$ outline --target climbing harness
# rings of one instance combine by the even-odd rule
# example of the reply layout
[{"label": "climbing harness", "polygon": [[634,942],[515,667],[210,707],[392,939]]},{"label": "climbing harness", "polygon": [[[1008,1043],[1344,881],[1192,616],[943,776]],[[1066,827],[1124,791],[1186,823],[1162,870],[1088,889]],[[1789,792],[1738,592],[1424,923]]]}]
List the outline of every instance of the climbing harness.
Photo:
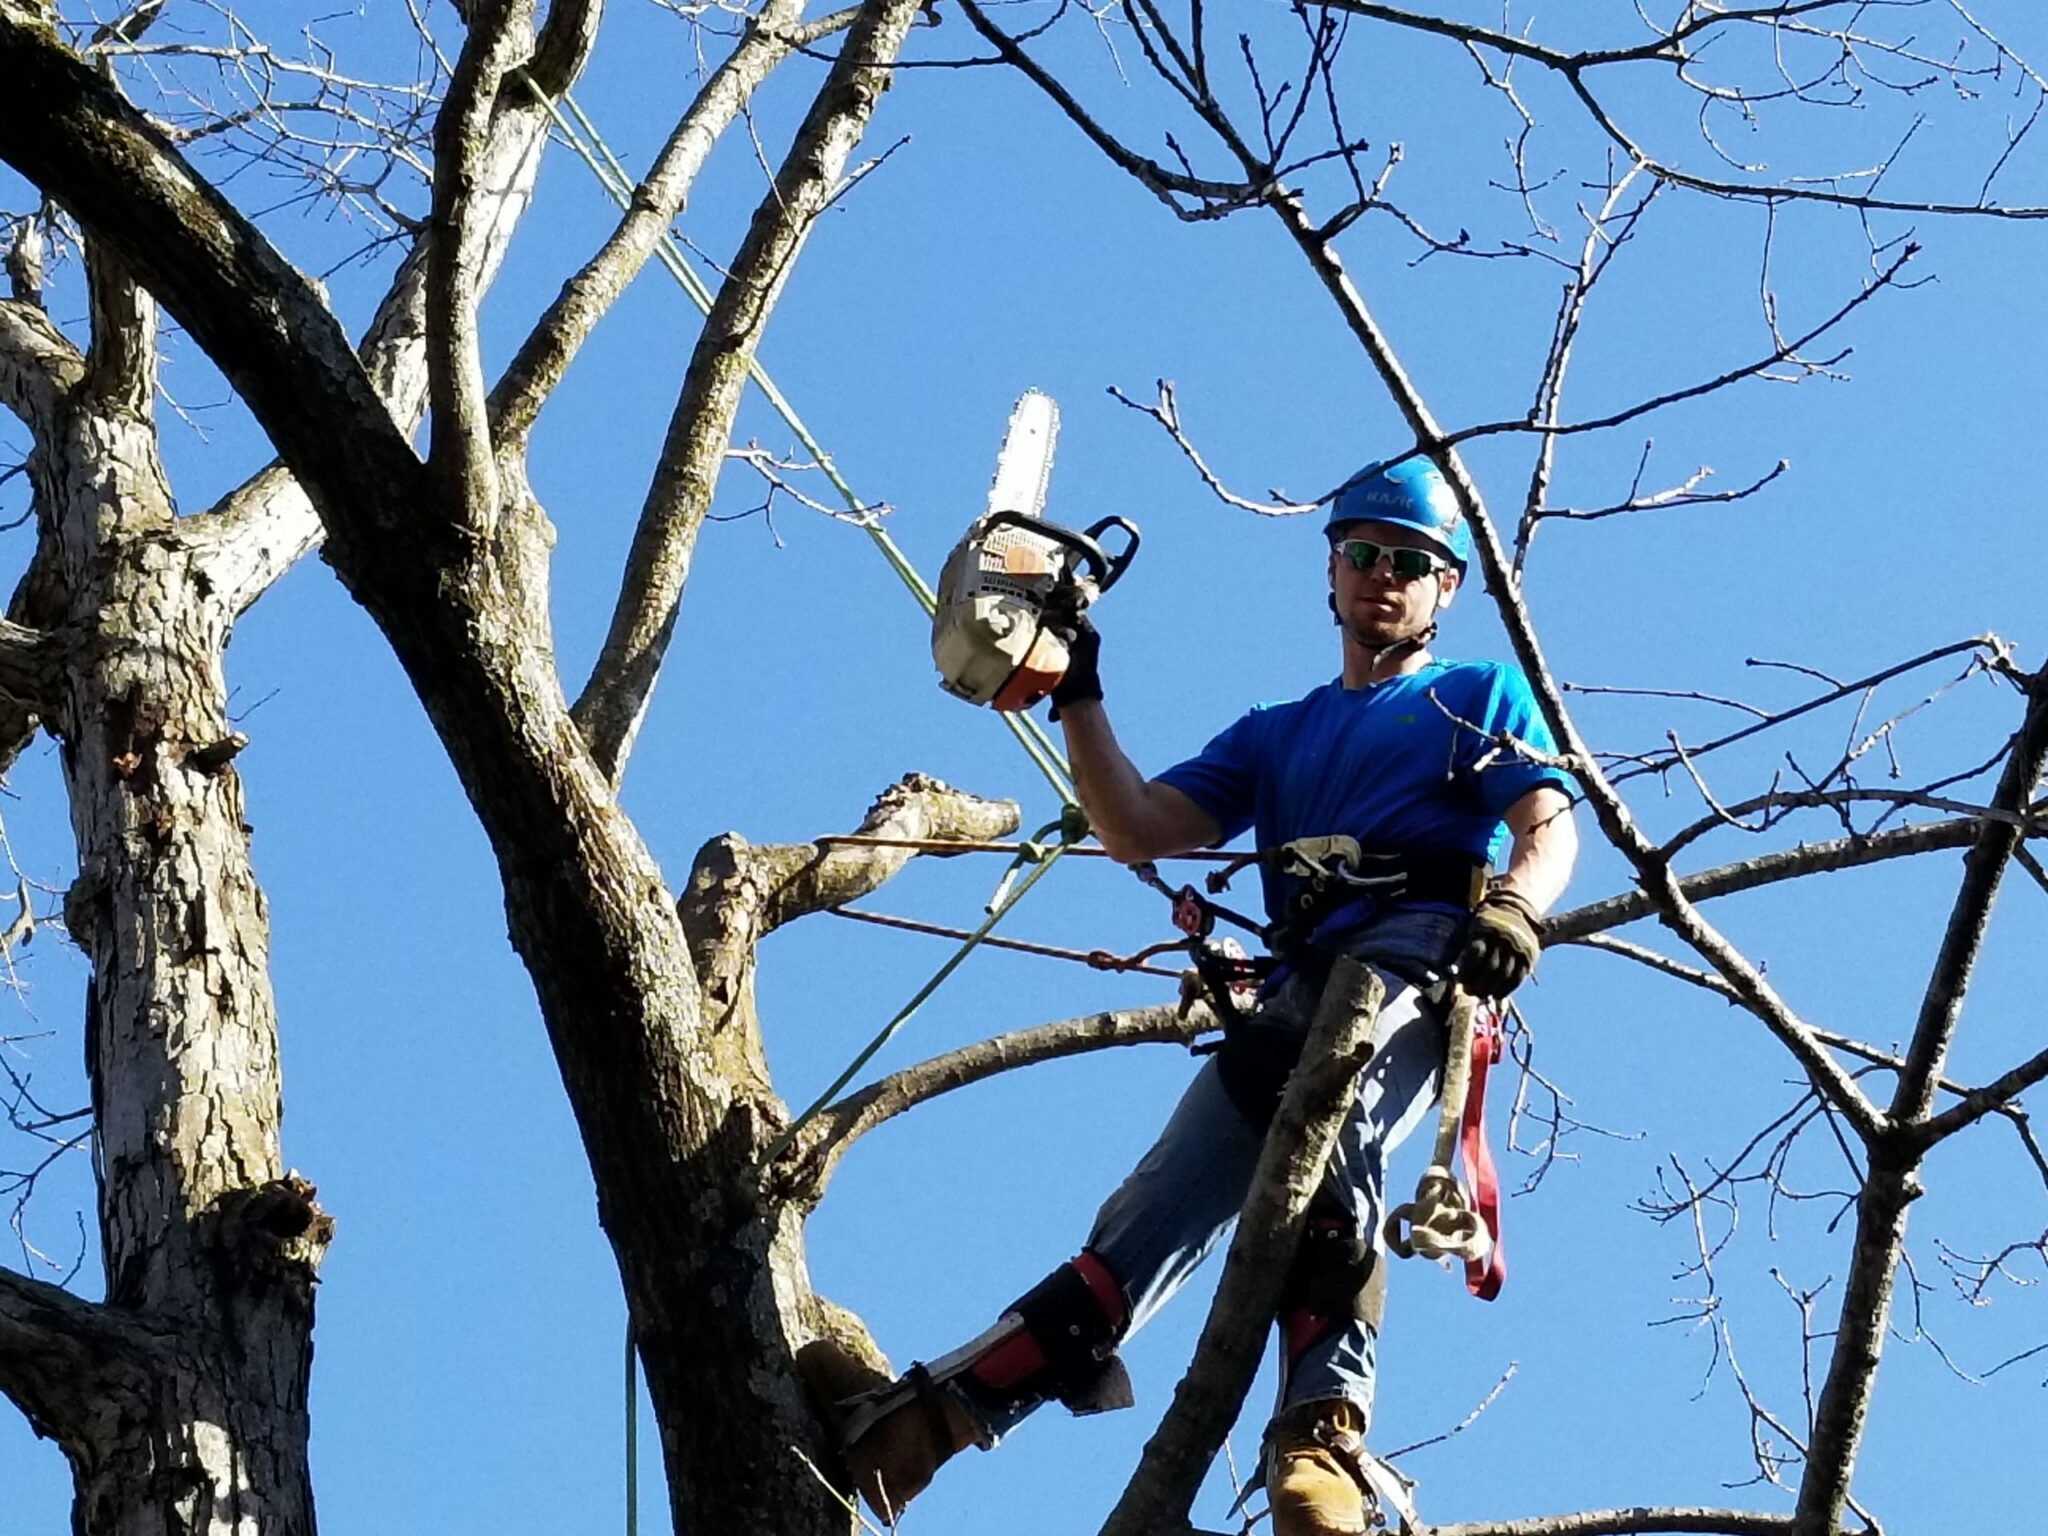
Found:
[{"label": "climbing harness", "polygon": [[[1275,1042],[1256,1040],[1249,1005],[1272,991],[1291,970],[1325,967],[1333,944],[1377,906],[1393,902],[1438,902],[1471,910],[1485,894],[1485,866],[1464,856],[1367,853],[1349,836],[1302,838],[1234,858],[1204,878],[1207,891],[1169,885],[1150,863],[1133,867],[1139,879],[1168,898],[1200,978],[1224,1027],[1224,1040],[1195,1050],[1238,1050],[1235,1099],[1254,1118],[1293,1064],[1275,1056]],[[1386,1221],[1386,1243],[1399,1257],[1457,1258],[1465,1264],[1467,1289],[1482,1300],[1497,1297],[1507,1273],[1500,1241],[1498,1180],[1483,1129],[1485,1072],[1504,1054],[1503,1036],[1497,1012],[1451,984],[1446,1064],[1437,1144],[1413,1201],[1397,1208]],[[1251,866],[1298,881],[1279,920],[1265,926],[1214,900],[1237,872]],[[1232,940],[1213,937],[1219,921],[1257,934],[1270,953],[1250,958]],[[1460,1152],[1473,1189],[1469,1197],[1451,1167]]]},{"label": "climbing harness", "polygon": [[[1387,1218],[1384,1235],[1388,1248],[1401,1258],[1457,1259],[1464,1264],[1467,1291],[1482,1300],[1494,1300],[1505,1281],[1506,1267],[1500,1239],[1498,1179],[1484,1133],[1484,1088],[1488,1068],[1500,1060],[1505,1045],[1497,1011],[1453,984],[1448,1030],[1449,1034],[1438,1131],[1430,1162],[1419,1181],[1414,1201],[1396,1207]],[[1469,1194],[1451,1164],[1460,1155],[1471,1186]]]},{"label": "climbing harness", "polygon": [[[1462,854],[1367,853],[1348,835],[1304,838],[1232,858],[1204,878],[1205,889],[1168,885],[1152,862],[1132,866],[1135,876],[1170,900],[1174,925],[1189,936],[1192,959],[1226,1025],[1242,1018],[1241,996],[1248,985],[1257,996],[1271,991],[1292,969],[1322,969],[1331,943],[1377,908],[1399,902],[1434,902],[1469,910],[1484,892],[1484,866]],[[1296,882],[1277,921],[1263,924],[1215,900],[1239,871],[1252,866]],[[1219,921],[1256,937],[1269,953],[1251,959],[1212,938]]]}]

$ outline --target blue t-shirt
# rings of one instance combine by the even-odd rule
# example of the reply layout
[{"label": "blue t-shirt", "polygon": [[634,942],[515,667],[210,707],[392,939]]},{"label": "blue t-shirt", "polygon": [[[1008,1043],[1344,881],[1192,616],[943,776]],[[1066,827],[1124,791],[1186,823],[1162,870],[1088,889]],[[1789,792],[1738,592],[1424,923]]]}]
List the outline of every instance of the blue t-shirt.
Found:
[{"label": "blue t-shirt", "polygon": [[[1257,846],[1265,849],[1302,837],[1348,834],[1367,851],[1461,853],[1490,863],[1505,839],[1504,812],[1531,789],[1550,782],[1569,792],[1569,776],[1499,744],[1502,732],[1540,753],[1555,753],[1554,740],[1520,671],[1501,663],[1433,660],[1419,670],[1355,691],[1334,680],[1294,702],[1257,706],[1214,738],[1199,755],[1158,775],[1220,822],[1224,842],[1255,826]],[[1265,886],[1269,913],[1278,917],[1286,883],[1269,874]]]}]

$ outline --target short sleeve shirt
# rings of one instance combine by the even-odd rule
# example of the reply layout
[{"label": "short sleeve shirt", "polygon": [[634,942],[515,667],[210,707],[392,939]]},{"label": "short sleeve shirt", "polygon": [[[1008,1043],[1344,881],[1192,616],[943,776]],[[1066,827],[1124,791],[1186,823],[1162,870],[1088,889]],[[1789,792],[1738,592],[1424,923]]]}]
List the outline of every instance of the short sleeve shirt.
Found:
[{"label": "short sleeve shirt", "polygon": [[[1257,706],[1210,741],[1200,754],[1158,775],[1220,822],[1225,842],[1253,828],[1260,848],[1310,836],[1350,835],[1369,851],[1461,853],[1490,863],[1505,840],[1504,812],[1531,789],[1548,782],[1570,792],[1566,773],[1537,759],[1556,752],[1553,738],[1519,669],[1500,663],[1433,660],[1417,671],[1353,691],[1335,680],[1292,702]],[[1270,912],[1284,894],[1267,881]]]}]

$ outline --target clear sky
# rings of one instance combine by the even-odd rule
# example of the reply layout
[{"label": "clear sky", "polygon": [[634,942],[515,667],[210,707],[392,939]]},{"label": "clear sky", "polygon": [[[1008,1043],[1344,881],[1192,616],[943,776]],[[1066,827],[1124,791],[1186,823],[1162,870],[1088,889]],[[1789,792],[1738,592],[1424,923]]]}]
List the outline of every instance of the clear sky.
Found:
[{"label": "clear sky", "polygon": [[[321,1280],[313,1404],[319,1515],[329,1531],[600,1532],[622,1529],[622,1305],[578,1145],[476,823],[383,642],[318,560],[307,560],[245,619],[228,654],[283,1026],[287,1153],[339,1222]],[[1132,757],[1154,770],[1190,753],[1253,701],[1297,696],[1336,670],[1315,528],[1221,506],[1156,427],[1105,395],[1175,380],[1187,429],[1234,487],[1312,495],[1408,439],[1332,306],[1268,218],[1180,224],[1005,71],[906,71],[879,111],[867,151],[908,140],[821,222],[769,330],[761,358],[927,574],[979,509],[1010,401],[1036,385],[1064,408],[1049,513],[1078,525],[1117,512],[1143,525],[1144,554],[1100,612],[1109,707]],[[1869,276],[1871,240],[1918,239],[1920,286],[1881,294],[1819,349],[1844,377],[1749,383],[1561,451],[1556,501],[1585,508],[1621,500],[1648,437],[1648,488],[1715,466],[1717,487],[1792,468],[1754,500],[1546,528],[1529,563],[1528,596],[1556,670],[1572,683],[1796,702],[1813,683],[1748,659],[1795,661],[1844,678],[1988,630],[2042,662],[2042,425],[2048,390],[2039,225],[1787,209],[1772,232],[1769,278],[1788,332],[1832,314]],[[1829,1328],[1846,1260],[1839,1161],[1823,1129],[1797,1144],[1775,1209],[1751,1188],[1705,1295],[1690,1227],[1641,1213],[1666,1176],[1721,1167],[1797,1099],[1792,1061],[1747,1014],[1606,955],[1560,950],[1525,996],[1541,1069],[1588,1125],[1508,1214],[1512,1279],[1492,1306],[1421,1264],[1394,1275],[1374,1445],[1387,1451],[1452,1429],[1512,1370],[1493,1406],[1453,1442],[1404,1458],[1437,1522],[1638,1503],[1790,1506],[1754,1477],[1736,1368],[1778,1414],[1801,1417],[1801,1293]],[[705,839],[731,828],[758,842],[851,829],[876,791],[912,769],[1022,803],[1030,827],[1057,807],[999,726],[934,687],[922,619],[856,529],[791,507],[710,525],[624,798],[673,885]],[[946,1098],[854,1149],[809,1232],[817,1288],[862,1314],[899,1365],[952,1347],[1080,1242],[1094,1207],[1144,1149],[1193,1068],[1184,1053],[1151,1046],[1046,1067]],[[2048,1193],[2005,1128],[1991,1124],[1934,1155],[1912,1230],[1933,1347],[1891,1342],[1856,1490],[1894,1535],[2023,1525],[2048,1412],[2048,1355],[1965,1380],[2048,1339],[2040,1291],[1995,1285],[1978,1308],[1954,1299],[1936,1245],[1981,1254],[2048,1229]],[[557,528],[554,621],[569,687],[588,669],[697,322],[681,292],[651,265],[586,348],[542,423],[532,478]],[[1651,209],[1589,314],[1567,414],[1598,415],[1761,356],[1764,211],[1671,192]],[[1884,1046],[1908,1033],[1959,871],[1949,854],[1718,903],[1712,913],[1807,1018]],[[1389,217],[1366,218],[1344,255],[1442,421],[1520,416],[1548,341],[1563,274],[1546,259],[1431,257]],[[1496,187],[1517,120],[1455,44],[1360,28],[1340,79],[1355,134],[1405,151],[1388,193],[1425,226],[1488,247],[1529,236],[1521,199]],[[1128,1346],[1138,1410],[1088,1421],[1044,1412],[993,1456],[966,1455],[912,1513],[909,1529],[1013,1536],[1099,1524],[1189,1356],[1213,1273]],[[1798,176],[1875,164],[1924,115],[1886,190],[1967,200],[2040,93],[2009,66],[1999,78],[1709,120],[1728,154]],[[947,953],[943,945],[816,916],[764,945],[759,993],[778,1090],[806,1103]],[[1170,984],[989,952],[974,958],[872,1066],[883,1072],[1000,1029],[1158,999]],[[579,97],[630,167],[643,167],[694,87],[697,52],[684,22],[643,0],[616,0]],[[2046,895],[2017,877],[2004,894],[1951,1074],[1978,1083],[2040,1049]],[[607,227],[608,206],[581,165],[557,146],[484,320],[498,362]],[[170,337],[165,452],[181,507],[200,509],[265,459],[263,443],[185,338]],[[52,929],[16,958],[24,998],[0,1017],[10,1061],[63,1108],[81,1101],[78,958]],[[1913,785],[1986,760],[2019,718],[2013,695],[1977,677],[1912,718],[1866,759],[1865,783]],[[1169,936],[1161,902],[1110,866],[1059,869],[1009,922],[1019,937],[1122,950]],[[1525,73],[1538,208],[1573,251],[1606,159],[1555,84]],[[1051,51],[1110,122],[1156,154],[1163,126],[1208,153],[1144,78],[1128,31],[1071,26]],[[1,812],[17,867],[57,892],[74,872],[55,749],[44,739],[14,768]],[[64,1529],[70,1485],[62,1457],[0,1410],[0,1536]],[[1715,734],[1740,716],[1701,701],[1591,695],[1579,707],[1597,747],[1632,752]],[[89,1166],[76,1154],[47,1174],[21,1230],[97,1296]],[[1859,722],[1845,706],[1710,769],[1723,801],[1834,762]],[[714,259],[729,253],[762,186],[743,126],[719,150],[680,227]],[[964,859],[909,871],[872,906],[971,926],[1000,869]],[[1697,169],[1723,170],[1664,72],[1615,79],[1629,121]],[[367,7],[321,28],[366,73],[411,56],[399,7]],[[1631,6],[1515,5],[1542,38],[1637,38]],[[360,227],[284,210],[266,227],[309,270],[360,243]],[[823,67],[799,61],[765,91],[751,124],[772,160]],[[1476,584],[1446,617],[1444,654],[1502,655],[1501,631]],[[1470,456],[1496,507],[1518,506],[1533,444],[1508,437]],[[1665,831],[1701,814],[1700,793],[1681,775],[1630,786],[1640,819]],[[2048,60],[2048,18],[2026,0],[1986,0],[1980,15],[2036,63]],[[2048,203],[2041,141],[2025,138],[2002,176],[2005,201]],[[1865,730],[1951,681],[1952,662],[1892,684],[1860,716]],[[359,329],[389,269],[383,261],[329,279],[345,321]],[[1626,888],[1617,858],[1590,846],[1566,906]],[[643,1418],[643,1530],[666,1528],[651,1418]],[[915,58],[979,52],[946,7]],[[1232,1445],[1248,1469],[1271,1384],[1261,1382]],[[738,431],[780,451],[789,435],[754,398]],[[1700,866],[1762,850],[1728,830],[1693,850]],[[761,494],[735,466],[718,511],[743,513]],[[277,201],[260,169],[235,182],[246,208]],[[26,506],[20,479],[0,488],[0,521]],[[1840,835],[1824,816],[1772,842]],[[1195,1511],[1221,1529],[1227,1493]],[[1509,1155],[1517,1185],[1546,1165]],[[17,570],[33,535],[0,543]]]}]

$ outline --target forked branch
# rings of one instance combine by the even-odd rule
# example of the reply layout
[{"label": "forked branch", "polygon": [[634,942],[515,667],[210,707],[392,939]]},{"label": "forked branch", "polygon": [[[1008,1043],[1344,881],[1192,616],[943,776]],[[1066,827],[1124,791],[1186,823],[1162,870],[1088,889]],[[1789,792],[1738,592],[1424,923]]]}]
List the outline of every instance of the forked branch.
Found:
[{"label": "forked branch", "polygon": [[632,542],[613,617],[596,665],[573,712],[596,763],[617,783],[666,654],[703,518],[710,506],[749,368],[770,315],[809,232],[836,193],[851,154],[889,83],[903,40],[923,8],[922,0],[866,0],[741,244],[699,336]]}]

